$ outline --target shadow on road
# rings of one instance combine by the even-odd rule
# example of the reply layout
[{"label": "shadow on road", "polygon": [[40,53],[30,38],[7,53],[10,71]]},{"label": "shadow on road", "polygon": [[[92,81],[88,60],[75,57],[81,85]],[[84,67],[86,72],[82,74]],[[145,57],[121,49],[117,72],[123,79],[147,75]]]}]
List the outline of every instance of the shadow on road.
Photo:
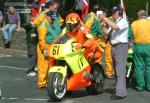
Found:
[{"label": "shadow on road", "polygon": [[[77,98],[87,97],[90,96],[96,96],[89,93],[84,89],[83,90],[79,90],[69,93],[68,92],[64,98],[64,100],[68,100],[69,98],[69,100]],[[48,101],[49,103],[53,103],[54,101],[50,98]],[[104,93],[103,91],[101,94]],[[56,103],[56,102],[55,101],[55,103]]]},{"label": "shadow on road", "polygon": [[67,98],[76,98],[89,96],[90,94],[84,89],[85,90],[75,91],[66,95]]},{"label": "shadow on road", "polygon": [[114,94],[115,93],[115,89],[113,88],[108,88],[104,89],[104,92],[110,94]]}]

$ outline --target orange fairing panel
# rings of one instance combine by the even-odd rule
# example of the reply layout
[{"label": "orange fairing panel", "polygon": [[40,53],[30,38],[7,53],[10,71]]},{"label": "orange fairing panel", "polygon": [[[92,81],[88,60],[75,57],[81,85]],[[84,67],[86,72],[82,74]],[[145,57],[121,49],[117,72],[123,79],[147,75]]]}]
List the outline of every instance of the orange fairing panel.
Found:
[{"label": "orange fairing panel", "polygon": [[[87,86],[91,85],[91,83],[88,79],[90,74],[90,69],[91,71],[90,66],[89,66],[87,67],[80,72],[76,74],[74,74],[70,79],[69,77],[67,84],[68,82],[67,86],[67,90],[72,91],[82,88],[86,87]],[[87,78],[84,77],[84,73],[85,69],[88,73],[88,74]]]}]

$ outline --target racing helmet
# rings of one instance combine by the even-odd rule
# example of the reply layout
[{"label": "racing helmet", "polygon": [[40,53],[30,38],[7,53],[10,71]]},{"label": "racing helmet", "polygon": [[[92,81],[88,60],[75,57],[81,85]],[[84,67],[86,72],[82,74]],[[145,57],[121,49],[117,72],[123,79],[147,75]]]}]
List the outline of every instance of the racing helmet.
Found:
[{"label": "racing helmet", "polygon": [[81,20],[78,14],[76,13],[71,13],[67,15],[66,19],[66,23],[75,24],[81,21]]},{"label": "racing helmet", "polygon": [[77,13],[71,13],[67,15],[66,19],[66,23],[68,27],[69,31],[74,31],[78,30],[79,26],[81,23],[81,19]]}]

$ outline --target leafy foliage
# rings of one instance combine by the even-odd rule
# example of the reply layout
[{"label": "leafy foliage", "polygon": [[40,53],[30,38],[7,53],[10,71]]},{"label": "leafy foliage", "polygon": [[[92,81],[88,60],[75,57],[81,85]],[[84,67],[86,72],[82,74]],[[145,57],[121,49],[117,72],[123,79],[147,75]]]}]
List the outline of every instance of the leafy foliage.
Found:
[{"label": "leafy foliage", "polygon": [[[146,2],[148,2],[149,4],[149,13],[148,14],[150,15],[150,0],[124,0],[125,4],[126,10],[128,17],[133,19],[134,17],[134,20],[137,16],[137,12],[142,9],[145,10],[146,10]],[[100,2],[98,2],[100,6],[106,7],[107,9],[111,10],[112,7],[120,4],[120,0],[95,0]],[[97,3],[96,1],[95,3]],[[92,1],[93,3],[93,0]]]}]

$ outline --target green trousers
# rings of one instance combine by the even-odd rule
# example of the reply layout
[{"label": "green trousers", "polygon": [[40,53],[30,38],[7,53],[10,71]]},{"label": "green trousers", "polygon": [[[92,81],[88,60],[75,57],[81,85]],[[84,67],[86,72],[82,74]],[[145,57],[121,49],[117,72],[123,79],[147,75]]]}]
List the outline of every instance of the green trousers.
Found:
[{"label": "green trousers", "polygon": [[142,89],[146,86],[149,91],[150,89],[150,44],[135,44],[134,53],[134,57],[135,71],[135,75],[137,83],[137,84],[136,88],[140,90],[141,89]]}]

